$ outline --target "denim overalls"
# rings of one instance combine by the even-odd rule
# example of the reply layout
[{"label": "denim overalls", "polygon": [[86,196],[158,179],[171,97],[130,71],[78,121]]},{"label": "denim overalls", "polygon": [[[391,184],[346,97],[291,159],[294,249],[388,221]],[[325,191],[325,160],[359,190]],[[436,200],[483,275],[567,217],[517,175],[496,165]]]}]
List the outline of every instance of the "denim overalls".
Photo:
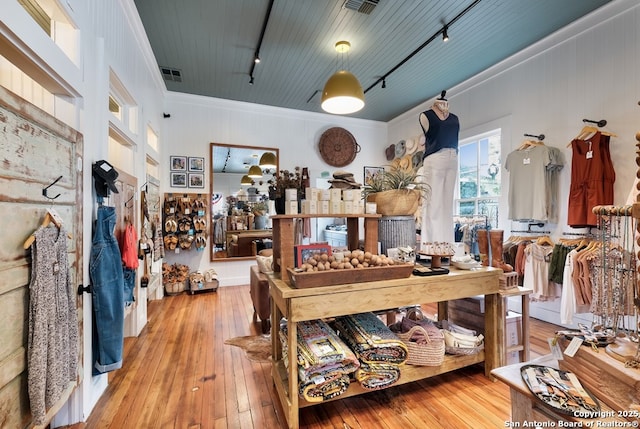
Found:
[{"label": "denim overalls", "polygon": [[93,370],[93,376],[121,368],[124,336],[124,280],[121,255],[114,233],[116,218],[115,207],[102,206],[102,198],[98,197],[99,205],[94,229],[89,268],[92,287],[93,309],[93,339],[92,344],[94,365]]}]

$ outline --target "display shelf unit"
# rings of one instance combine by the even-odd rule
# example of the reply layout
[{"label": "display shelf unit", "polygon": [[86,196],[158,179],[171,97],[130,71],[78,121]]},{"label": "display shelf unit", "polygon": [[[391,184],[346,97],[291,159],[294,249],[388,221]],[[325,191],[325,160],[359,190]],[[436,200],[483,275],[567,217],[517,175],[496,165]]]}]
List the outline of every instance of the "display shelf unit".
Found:
[{"label": "display shelf unit", "polygon": [[[319,404],[306,402],[297,393],[298,380],[297,367],[297,323],[308,320],[323,319],[363,312],[380,311],[423,303],[438,303],[439,318],[447,318],[447,301],[479,295],[485,295],[485,350],[475,355],[446,356],[442,365],[434,367],[403,365],[400,379],[395,385],[406,383],[430,377],[482,362],[487,376],[500,364],[501,342],[497,340],[497,329],[499,290],[499,277],[503,270],[490,267],[472,271],[453,270],[447,275],[423,277],[411,276],[407,278],[298,289],[290,286],[284,269],[280,273],[280,267],[293,267],[293,219],[306,215],[273,216],[273,235],[274,254],[279,260],[279,267],[269,278],[272,307],[272,376],[289,428],[299,428],[299,408]],[[365,219],[365,248],[376,250],[377,244],[377,215],[354,215],[347,218],[349,243],[355,243],[358,239],[356,235],[359,217]],[[284,317],[288,327],[288,371],[285,366],[278,334],[279,322]],[[358,383],[353,383],[346,392],[333,400],[337,400],[367,392]]]},{"label": "display shelf unit", "polygon": [[[286,272],[286,267],[294,267],[295,256],[294,255],[294,228],[296,219],[329,218],[345,218],[347,225],[347,245],[349,249],[359,249],[359,229],[360,219],[363,219],[364,225],[364,250],[378,254],[378,221],[381,215],[377,214],[329,214],[325,215],[319,214],[295,214],[293,215],[279,215],[271,216],[272,223],[273,241],[274,270],[277,272]],[[284,277],[287,282],[286,275]]]}]

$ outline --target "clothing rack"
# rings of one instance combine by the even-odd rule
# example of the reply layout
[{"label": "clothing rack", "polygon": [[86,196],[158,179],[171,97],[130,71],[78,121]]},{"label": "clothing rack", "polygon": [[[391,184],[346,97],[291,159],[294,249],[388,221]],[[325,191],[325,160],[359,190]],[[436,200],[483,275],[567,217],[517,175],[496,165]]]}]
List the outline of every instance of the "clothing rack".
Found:
[{"label": "clothing rack", "polygon": [[591,229],[593,227],[589,227],[590,231],[585,233],[585,232],[580,233],[574,232],[563,232],[562,235],[565,236],[573,236],[587,238],[596,238],[597,234],[592,232]]},{"label": "clothing rack", "polygon": [[531,222],[533,223],[528,223],[528,225],[527,230],[511,230],[512,233],[526,233],[545,234],[549,234],[552,232],[548,231],[539,231],[537,230],[535,231],[531,229],[534,226],[541,228],[546,224],[543,222]]},{"label": "clothing rack", "polygon": [[477,217],[480,220],[484,220],[485,226],[486,227],[488,227],[489,223],[488,222],[488,215],[480,214],[476,214],[472,215],[454,215],[453,217],[454,223],[457,221],[461,218],[468,219],[472,221],[474,223]]}]

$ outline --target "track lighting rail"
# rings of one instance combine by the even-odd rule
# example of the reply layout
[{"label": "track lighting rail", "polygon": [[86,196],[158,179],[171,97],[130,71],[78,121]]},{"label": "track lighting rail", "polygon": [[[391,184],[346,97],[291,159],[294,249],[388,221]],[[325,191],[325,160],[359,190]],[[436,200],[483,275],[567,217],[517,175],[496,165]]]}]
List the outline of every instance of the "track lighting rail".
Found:
[{"label": "track lighting rail", "polygon": [[374,83],[364,90],[365,94],[380,83],[384,82],[386,87],[386,78],[402,66],[439,36],[447,30],[457,21],[461,18],[482,0],[475,0],[449,22],[445,24],[442,28],[437,31],[428,39],[401,61],[387,72],[377,79]]},{"label": "track lighting rail", "polygon": [[258,42],[252,62],[249,74],[250,79],[249,82],[252,85],[254,82],[254,73],[255,67],[260,61],[260,51],[272,9],[275,0],[270,0],[262,27]]}]

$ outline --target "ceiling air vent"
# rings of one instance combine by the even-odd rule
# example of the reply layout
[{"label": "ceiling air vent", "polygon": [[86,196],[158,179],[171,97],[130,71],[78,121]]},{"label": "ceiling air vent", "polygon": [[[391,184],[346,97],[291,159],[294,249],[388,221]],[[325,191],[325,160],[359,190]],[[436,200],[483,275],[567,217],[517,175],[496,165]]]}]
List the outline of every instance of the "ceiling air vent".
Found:
[{"label": "ceiling air vent", "polygon": [[367,15],[371,13],[379,3],[379,0],[346,0],[343,5],[343,9],[344,8],[350,9]]},{"label": "ceiling air vent", "polygon": [[160,66],[160,70],[164,79],[164,80],[178,82],[182,82],[182,75],[180,70],[167,67]]}]

